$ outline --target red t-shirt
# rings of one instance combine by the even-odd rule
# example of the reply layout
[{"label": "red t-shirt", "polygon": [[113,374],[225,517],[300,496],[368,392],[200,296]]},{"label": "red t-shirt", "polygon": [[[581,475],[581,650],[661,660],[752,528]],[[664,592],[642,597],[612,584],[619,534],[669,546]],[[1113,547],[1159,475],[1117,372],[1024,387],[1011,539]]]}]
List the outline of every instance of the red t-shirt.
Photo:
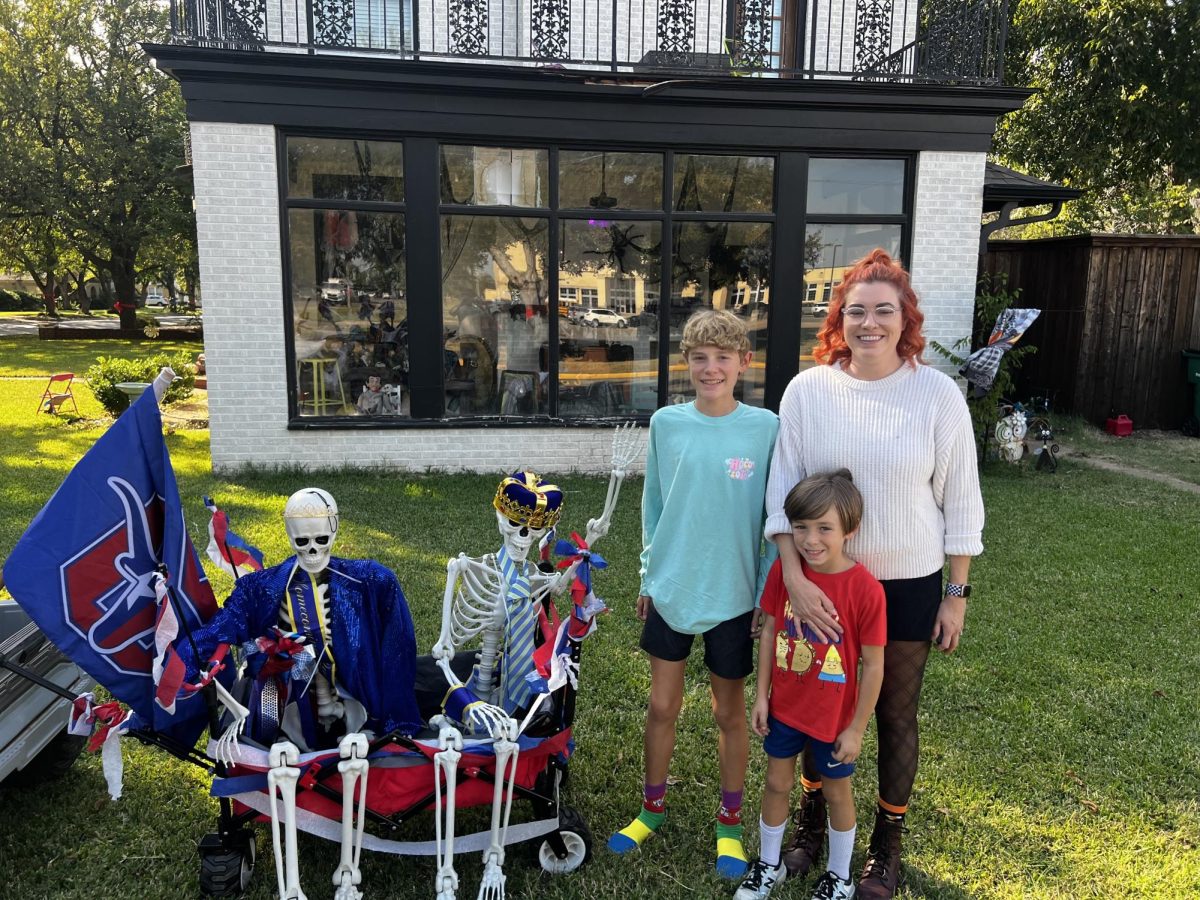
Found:
[{"label": "red t-shirt", "polygon": [[882,585],[859,563],[841,574],[824,574],[814,571],[802,560],[803,574],[833,602],[844,630],[837,644],[821,644],[806,627],[803,634],[797,632],[782,575],[781,563],[776,560],[769,573],[760,604],[764,612],[775,618],[775,661],[769,698],[770,716],[820,741],[831,742],[853,721],[857,702],[858,670],[861,646],[882,646],[886,644],[886,604]]}]

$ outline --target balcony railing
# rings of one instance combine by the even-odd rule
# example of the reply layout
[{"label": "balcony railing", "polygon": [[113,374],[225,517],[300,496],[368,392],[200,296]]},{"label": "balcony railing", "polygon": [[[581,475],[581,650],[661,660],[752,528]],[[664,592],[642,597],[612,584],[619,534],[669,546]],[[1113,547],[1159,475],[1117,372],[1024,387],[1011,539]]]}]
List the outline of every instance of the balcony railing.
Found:
[{"label": "balcony railing", "polygon": [[981,85],[1001,83],[1008,0],[171,0],[171,24],[174,43],[217,48],[384,55],[409,60],[435,60],[650,75],[791,77]]}]

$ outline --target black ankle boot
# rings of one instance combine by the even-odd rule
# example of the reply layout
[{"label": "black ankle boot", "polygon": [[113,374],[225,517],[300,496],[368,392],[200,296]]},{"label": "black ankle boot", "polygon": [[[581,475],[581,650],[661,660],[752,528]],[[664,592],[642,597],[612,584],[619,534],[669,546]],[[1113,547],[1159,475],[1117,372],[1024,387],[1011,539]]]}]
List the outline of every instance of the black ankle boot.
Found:
[{"label": "black ankle boot", "polygon": [[894,895],[899,878],[901,853],[902,853],[901,836],[905,830],[903,816],[896,816],[877,808],[873,831],[870,840],[867,858],[858,886],[858,896],[864,900],[890,900]]},{"label": "black ankle boot", "polygon": [[816,866],[825,848],[827,821],[827,806],[822,790],[804,792],[800,805],[793,814],[793,829],[791,839],[784,849],[782,860],[790,876],[802,876]]}]

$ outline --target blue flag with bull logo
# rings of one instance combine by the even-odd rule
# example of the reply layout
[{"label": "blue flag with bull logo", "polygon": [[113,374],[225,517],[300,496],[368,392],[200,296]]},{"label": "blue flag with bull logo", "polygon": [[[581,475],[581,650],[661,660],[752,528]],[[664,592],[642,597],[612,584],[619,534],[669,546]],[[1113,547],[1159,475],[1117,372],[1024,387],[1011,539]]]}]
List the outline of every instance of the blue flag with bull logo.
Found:
[{"label": "blue flag with bull logo", "polygon": [[155,589],[156,574],[163,569],[181,639],[216,612],[216,602],[188,534],[154,392],[147,389],[80,460],[27,529],[3,568],[4,579],[13,597],[57,647],[136,714],[135,727],[148,727],[190,746],[206,725],[207,711],[203,698],[194,694],[168,706],[156,701],[156,629],[161,615]]}]

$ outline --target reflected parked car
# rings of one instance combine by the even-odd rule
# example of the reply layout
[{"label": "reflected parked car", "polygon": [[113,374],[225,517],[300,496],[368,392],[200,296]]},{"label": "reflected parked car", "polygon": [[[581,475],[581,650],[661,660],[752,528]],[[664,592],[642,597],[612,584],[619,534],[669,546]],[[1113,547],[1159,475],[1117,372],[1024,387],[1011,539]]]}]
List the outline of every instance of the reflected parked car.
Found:
[{"label": "reflected parked car", "polygon": [[602,326],[614,326],[623,328],[628,327],[629,323],[625,317],[611,310],[597,308],[589,311],[583,319],[583,324],[595,327]]},{"label": "reflected parked car", "polygon": [[161,293],[155,292],[151,292],[146,295],[145,304],[146,307],[166,307],[168,301]]}]

